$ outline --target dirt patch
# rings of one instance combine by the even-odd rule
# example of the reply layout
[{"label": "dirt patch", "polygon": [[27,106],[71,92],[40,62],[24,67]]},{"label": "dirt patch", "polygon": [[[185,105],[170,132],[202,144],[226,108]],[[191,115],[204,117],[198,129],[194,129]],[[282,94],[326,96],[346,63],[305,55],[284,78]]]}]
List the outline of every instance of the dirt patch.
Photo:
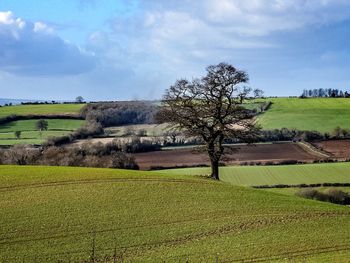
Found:
[{"label": "dirt patch", "polygon": [[349,159],[350,157],[350,140],[328,140],[330,141],[326,141],[314,142],[313,145],[325,152],[329,154],[331,157],[336,158],[340,158]]},{"label": "dirt patch", "polygon": [[[224,161],[227,164],[233,164],[252,161],[265,163],[269,161],[272,162],[278,162],[286,160],[295,160],[307,162],[311,162],[314,160],[321,158],[317,155],[307,151],[295,143],[280,143],[278,144],[264,144],[248,145],[232,146],[236,151],[227,155]],[[147,170],[153,166],[164,167],[186,166],[209,165],[209,160],[207,154],[204,152],[199,152],[193,149],[187,148],[182,148],[180,149],[176,149],[134,154],[136,161],[140,167],[140,169]]]}]

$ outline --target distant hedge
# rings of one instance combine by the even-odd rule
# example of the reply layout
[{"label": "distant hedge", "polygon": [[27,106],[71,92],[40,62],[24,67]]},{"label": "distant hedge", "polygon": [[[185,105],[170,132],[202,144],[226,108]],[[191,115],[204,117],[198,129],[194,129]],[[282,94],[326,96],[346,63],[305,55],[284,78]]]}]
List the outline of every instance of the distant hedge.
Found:
[{"label": "distant hedge", "polygon": [[269,185],[251,186],[254,188],[260,189],[279,188],[303,188],[322,187],[350,187],[350,183],[318,183],[316,184],[301,184],[289,185],[283,184]]},{"label": "distant hedge", "polygon": [[6,117],[2,118],[0,118],[0,124],[5,124],[10,122],[22,120],[41,119],[77,119],[81,120],[85,119],[81,116],[76,114],[70,114],[64,115],[54,114],[52,115],[48,114],[46,114],[41,115],[10,115]]}]

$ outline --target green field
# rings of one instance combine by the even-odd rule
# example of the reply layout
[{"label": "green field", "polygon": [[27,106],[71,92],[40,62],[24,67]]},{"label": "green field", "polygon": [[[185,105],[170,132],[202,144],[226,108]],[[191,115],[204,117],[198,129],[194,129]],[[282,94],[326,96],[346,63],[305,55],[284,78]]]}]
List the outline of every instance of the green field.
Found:
[{"label": "green field", "polygon": [[[350,163],[328,163],[324,164],[314,164],[292,165],[264,166],[242,166],[220,167],[220,179],[225,182],[235,185],[252,186],[267,185],[286,184],[290,185],[295,184],[332,183],[350,183]],[[206,175],[210,174],[210,168],[186,168],[182,169],[174,169],[159,171],[161,173],[188,175]]]},{"label": "green field", "polygon": [[[0,145],[27,144],[41,144],[47,137],[52,136],[60,136],[68,134],[82,126],[85,122],[83,120],[65,119],[47,119],[48,123],[48,130],[41,133],[35,129],[35,125],[38,120],[27,120],[15,121],[8,123],[0,125]],[[21,131],[21,139],[16,139],[14,133],[16,131]]]},{"label": "green field", "polygon": [[284,127],[292,129],[293,128],[301,130],[315,130],[321,132],[332,132],[338,125],[342,128],[350,129],[350,99],[344,98],[314,98],[310,99],[288,98],[268,98],[273,103],[269,110],[267,110],[264,114],[260,115],[258,121],[264,129],[279,129]]},{"label": "green field", "polygon": [[93,254],[100,259],[108,256],[106,262],[113,262],[113,253],[119,262],[226,262],[230,261],[247,262],[255,261],[298,262],[346,262],[350,255],[350,211],[348,207],[315,201],[227,184],[197,177],[146,172],[104,169],[57,167],[12,166],[0,166],[0,208],[1,214],[0,243],[0,262],[80,262],[90,260]]},{"label": "green field", "polygon": [[79,113],[80,109],[86,104],[44,104],[40,105],[24,105],[6,106],[0,107],[0,118],[1,118],[12,115],[24,116],[29,115],[50,115],[56,114],[61,115],[73,115]]}]

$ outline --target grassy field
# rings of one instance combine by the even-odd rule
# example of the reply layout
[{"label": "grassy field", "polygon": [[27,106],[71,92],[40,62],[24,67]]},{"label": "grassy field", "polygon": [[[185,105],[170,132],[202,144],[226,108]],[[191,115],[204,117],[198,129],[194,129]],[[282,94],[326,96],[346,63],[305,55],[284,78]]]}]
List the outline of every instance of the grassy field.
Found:
[{"label": "grassy field", "polygon": [[[23,144],[39,144],[43,142],[47,137],[52,136],[61,136],[70,133],[75,130],[82,126],[84,122],[83,120],[61,119],[47,119],[48,123],[48,131],[43,131],[41,134],[36,130],[35,125],[38,120],[26,120],[16,121],[0,125],[0,145],[10,145],[22,143]],[[21,131],[21,138],[16,140],[14,133],[16,131]]]},{"label": "grassy field", "polygon": [[92,255],[100,259],[107,256],[107,262],[113,262],[113,253],[120,262],[150,262],[199,262],[256,261],[299,262],[346,262],[350,255],[350,211],[347,207],[241,187],[192,176],[174,175],[146,172],[105,169],[54,167],[15,166],[0,166],[0,204],[1,214],[0,243],[0,262],[11,262],[80,262],[91,259]]},{"label": "grassy field", "polygon": [[272,99],[267,99],[273,102],[272,107],[263,114],[259,116],[259,122],[264,129],[279,129],[284,127],[289,128],[295,128],[301,130],[316,130],[320,132],[331,132],[338,126],[343,128],[350,129],[350,99],[342,98],[316,98],[310,99],[288,98],[276,98]]},{"label": "grassy field", "polygon": [[43,104],[41,105],[24,105],[6,106],[0,107],[0,118],[5,117],[11,115],[25,116],[26,115],[47,115],[51,114],[51,115],[55,114],[70,115],[79,113],[80,109],[86,104]]},{"label": "grassy field", "polygon": [[[267,166],[242,166],[220,167],[220,179],[225,182],[228,182],[235,185],[254,186],[265,185],[288,184],[299,184],[306,183],[304,184],[321,183],[350,183],[350,163],[328,163],[324,164],[315,164],[293,165]],[[161,173],[165,172],[169,174],[205,175],[210,174],[210,168],[185,168],[183,169],[175,169],[159,171]]]}]

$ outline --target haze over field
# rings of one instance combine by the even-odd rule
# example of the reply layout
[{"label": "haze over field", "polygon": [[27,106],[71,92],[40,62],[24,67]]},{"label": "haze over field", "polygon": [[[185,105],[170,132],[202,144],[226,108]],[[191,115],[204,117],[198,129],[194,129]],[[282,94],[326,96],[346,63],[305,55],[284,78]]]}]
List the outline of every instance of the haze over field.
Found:
[{"label": "haze over field", "polygon": [[311,1],[298,0],[294,1],[262,0],[253,1],[235,0],[175,1],[147,0],[74,0],[70,1],[2,0],[0,4],[0,84],[1,97],[16,98],[70,100],[81,94],[87,100],[153,99],[160,98],[164,89],[181,77],[191,78],[202,74],[207,65],[225,61],[249,73],[251,87],[263,89],[268,96],[300,95],[304,88],[334,88],[346,90],[350,87],[349,66],[350,2],[341,0],[325,1],[321,0]]}]

